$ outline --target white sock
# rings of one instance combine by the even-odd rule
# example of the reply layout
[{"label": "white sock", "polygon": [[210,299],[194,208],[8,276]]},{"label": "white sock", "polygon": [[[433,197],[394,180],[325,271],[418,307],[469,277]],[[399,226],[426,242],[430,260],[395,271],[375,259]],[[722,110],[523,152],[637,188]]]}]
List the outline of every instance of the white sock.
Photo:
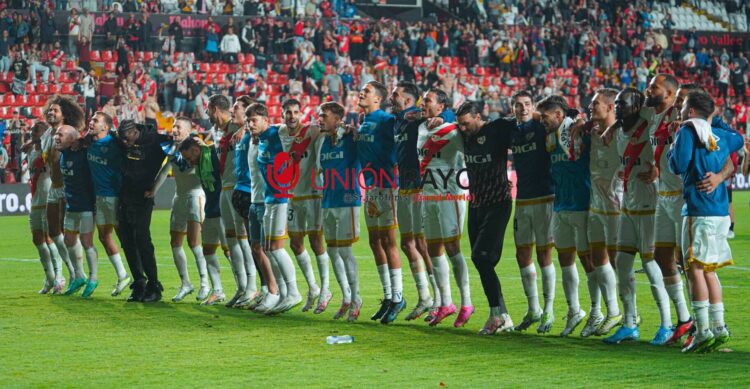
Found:
[{"label": "white sock", "polygon": [[681,275],[677,274],[669,277],[664,277],[665,288],[667,293],[674,304],[678,319],[679,322],[685,322],[689,320],[690,316],[689,312],[687,308],[686,300],[683,289],[683,284]]},{"label": "white sock", "polygon": [[191,283],[189,277],[187,266],[187,258],[182,246],[177,247],[172,247],[173,259],[179,275],[181,282],[182,287],[188,287]]},{"label": "white sock", "polygon": [[423,272],[412,272],[413,276],[417,290],[420,301],[427,301],[431,299],[429,288],[429,284],[427,274],[424,270]]},{"label": "white sock", "polygon": [[64,242],[64,237],[62,233],[52,238],[52,239],[59,253],[62,260],[68,268],[69,276],[71,280],[76,278],[76,272],[66,246]]},{"label": "white sock", "polygon": [[669,297],[665,289],[663,277],[661,270],[655,260],[643,261],[643,267],[649,279],[651,287],[652,294],[655,300],[659,310],[661,321],[661,326],[667,328],[672,328],[671,309],[669,301]]},{"label": "white sock", "polygon": [[243,254],[244,264],[244,269],[246,276],[246,286],[245,290],[254,293],[257,291],[256,278],[256,269],[252,254],[251,247],[247,238],[240,238],[238,240],[241,250]]},{"label": "white sock", "polygon": [[579,279],[577,269],[575,264],[568,266],[561,266],[562,274],[563,287],[568,307],[568,312],[571,314],[577,314],[580,310],[580,305],[578,293]]},{"label": "white sock", "polygon": [[469,282],[468,266],[461,252],[451,257],[450,258],[455,279],[460,291],[461,297],[461,306],[465,307],[472,306]]},{"label": "white sock", "polygon": [[205,255],[205,261],[206,269],[212,285],[212,290],[215,292],[219,292],[223,291],[221,279],[220,274],[220,266],[216,253],[213,254]]},{"label": "white sock", "polygon": [[51,244],[45,244],[49,253],[53,268],[53,271],[57,279],[62,278],[62,259],[57,247],[54,242]]},{"label": "white sock", "polygon": [[627,253],[618,251],[616,255],[616,259],[619,295],[622,301],[623,309],[623,326],[633,329],[636,325],[636,306],[635,283],[635,276],[633,267],[634,263],[634,255]]},{"label": "white sock", "polygon": [[540,310],[536,280],[537,275],[534,263],[530,263],[532,264],[520,269],[521,279],[524,292],[527,298],[528,308],[528,312],[539,312]]},{"label": "white sock", "polygon": [[597,315],[601,316],[601,308],[600,304],[601,298],[601,293],[599,285],[598,275],[595,269],[593,272],[586,273],[587,281],[587,285],[590,297],[591,302],[590,315],[593,316]]},{"label": "white sock", "polygon": [[377,265],[377,269],[384,296],[384,299],[388,300],[392,300],[392,289],[390,279],[388,265],[384,264],[382,265]]},{"label": "white sock", "polygon": [[351,290],[347,276],[347,272],[346,265],[342,257],[340,256],[338,248],[329,246],[328,250],[331,260],[335,277],[339,285],[342,292],[344,302],[351,302]]},{"label": "white sock", "polygon": [[285,280],[281,271],[277,260],[272,252],[268,252],[267,256],[269,259],[277,286],[278,286],[279,294],[280,299],[283,300],[287,295],[287,288]]},{"label": "white sock", "polygon": [[437,307],[441,306],[442,302],[440,291],[434,273],[434,267],[433,269],[433,273],[428,275],[428,277],[434,298],[433,302],[434,300],[433,307]]},{"label": "white sock", "polygon": [[85,271],[83,265],[83,249],[79,239],[77,239],[75,244],[67,247],[68,254],[72,261],[74,270],[72,274],[73,279],[85,278],[86,276]]},{"label": "white sock", "polygon": [[699,333],[702,333],[709,330],[709,314],[708,310],[709,304],[709,300],[703,301],[692,301],[691,305],[694,316],[696,326]]},{"label": "white sock", "polygon": [[41,243],[43,244],[36,245],[40,257],[40,261],[43,267],[47,281],[50,286],[53,286],[55,282],[55,278],[54,265],[53,265],[49,248],[46,243]]},{"label": "white sock", "polygon": [[614,270],[610,264],[606,264],[598,267],[594,270],[598,273],[599,286],[603,294],[605,303],[609,317],[616,316],[620,314],[617,297],[617,289]]},{"label": "white sock", "polygon": [[540,268],[542,275],[542,287],[544,302],[544,312],[552,314],[553,308],[555,297],[556,274],[556,270],[553,264]]},{"label": "white sock", "polygon": [[304,250],[301,254],[296,256],[296,259],[299,266],[308,285],[309,290],[312,291],[319,289],[316,282],[315,276],[311,262],[311,259],[307,250]]},{"label": "white sock", "polygon": [[721,328],[725,326],[724,315],[724,303],[717,303],[715,304],[710,304],[708,308],[710,319],[710,326],[712,329]]},{"label": "white sock", "polygon": [[270,252],[276,259],[279,266],[279,269],[282,274],[286,284],[287,296],[295,296],[299,295],[296,283],[296,270],[291,258],[285,249],[283,248]]},{"label": "white sock", "polygon": [[94,245],[90,247],[85,249],[86,256],[89,269],[89,281],[98,281],[98,253]]},{"label": "white sock", "polygon": [[247,277],[244,262],[244,255],[241,247],[236,237],[228,237],[227,242],[229,247],[231,264],[232,269],[238,290],[244,291],[247,286]]},{"label": "white sock", "polygon": [[127,273],[124,266],[119,252],[112,255],[108,256],[110,262],[114,268],[119,282],[127,277]]},{"label": "white sock", "polygon": [[449,280],[450,276],[450,272],[447,258],[446,258],[444,254],[437,257],[431,257],[433,268],[433,272],[440,292],[441,300],[441,306],[449,306],[453,303],[452,300],[450,282]]},{"label": "white sock", "polygon": [[358,272],[358,265],[354,256],[351,245],[348,247],[338,247],[338,252],[346,266],[346,273],[351,295],[351,301],[360,303],[361,299],[359,291]]},{"label": "white sock", "polygon": [[391,283],[392,291],[392,302],[399,302],[403,299],[402,292],[403,294],[402,268],[393,269],[395,268],[389,268],[390,279]]},{"label": "white sock", "polygon": [[201,287],[208,286],[207,267],[206,263],[206,259],[204,255],[203,249],[201,245],[196,246],[191,248],[199,273]]},{"label": "white sock", "polygon": [[324,291],[330,291],[330,286],[329,267],[328,269],[330,258],[327,252],[325,252],[320,255],[316,255],[316,261],[319,274],[321,282],[320,288]]}]

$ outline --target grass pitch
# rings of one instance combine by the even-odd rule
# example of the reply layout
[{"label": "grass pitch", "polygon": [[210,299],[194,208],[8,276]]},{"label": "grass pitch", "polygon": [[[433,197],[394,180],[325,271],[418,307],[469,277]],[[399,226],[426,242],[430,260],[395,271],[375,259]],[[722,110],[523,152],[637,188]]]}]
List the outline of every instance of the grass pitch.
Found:
[{"label": "grass pitch", "polygon": [[[677,347],[653,347],[647,343],[660,324],[645,274],[637,275],[639,311],[643,318],[640,342],[611,346],[603,344],[600,338],[579,338],[581,325],[572,337],[562,339],[557,336],[564,326],[566,305],[558,268],[554,332],[541,336],[533,332],[483,337],[475,335],[487,318],[488,310],[476,270],[470,265],[473,299],[477,311],[465,328],[454,329],[451,318],[437,328],[430,328],[422,321],[406,322],[401,319],[387,327],[367,319],[377,308],[381,290],[363,226],[363,238],[356,246],[364,305],[358,324],[330,319],[341,301],[335,278],[331,275],[334,297],[328,311],[320,315],[299,312],[299,308],[282,316],[268,317],[221,306],[203,307],[196,305],[193,294],[177,305],[170,300],[180,286],[169,248],[168,211],[154,213],[152,230],[166,302],[154,304],[127,304],[124,296],[113,298],[108,295],[116,277],[100,246],[100,285],[90,302],[78,296],[41,296],[36,293],[43,283],[43,273],[31,240],[26,217],[0,217],[0,387],[70,387],[88,384],[98,387],[155,386],[184,387],[353,387],[455,388],[472,387],[525,387],[531,385],[577,387],[625,386],[671,387],[684,386],[717,387],[750,385],[747,369],[750,364],[750,315],[743,302],[750,300],[750,224],[747,220],[749,193],[735,194],[737,238],[731,242],[736,266],[720,270],[726,308],[726,319],[734,337],[728,345],[732,351],[701,355],[682,355]],[[502,261],[497,268],[510,314],[519,323],[526,308],[509,227]],[[417,297],[410,271],[404,266],[404,286],[409,312]],[[348,334],[355,336],[354,344],[326,345],[325,336]],[[235,291],[228,262],[222,259],[222,277],[229,296]],[[581,270],[580,300],[584,310],[589,306],[584,274]],[[193,283],[198,281],[191,255],[187,250]],[[468,237],[463,238],[464,254],[469,258]],[[303,294],[307,287],[300,274],[297,281]]]}]

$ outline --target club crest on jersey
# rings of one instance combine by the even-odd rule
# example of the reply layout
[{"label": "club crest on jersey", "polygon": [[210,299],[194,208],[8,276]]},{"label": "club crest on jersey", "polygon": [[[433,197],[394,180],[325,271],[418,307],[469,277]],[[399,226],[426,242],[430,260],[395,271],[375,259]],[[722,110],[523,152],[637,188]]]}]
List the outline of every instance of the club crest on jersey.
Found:
[{"label": "club crest on jersey", "polygon": [[68,168],[71,168],[73,165],[73,161],[67,161],[66,164]]},{"label": "club crest on jersey", "polygon": [[477,141],[478,144],[483,145],[485,143],[486,139],[486,137],[484,136],[482,136],[478,138]]},{"label": "club crest on jersey", "polygon": [[532,140],[535,134],[532,132],[530,132],[525,135],[525,139],[527,142]]},{"label": "club crest on jersey", "polygon": [[434,142],[436,142],[440,140],[440,137],[436,135],[433,135],[429,138]]},{"label": "club crest on jersey", "polygon": [[101,147],[100,149],[102,153],[107,153],[108,151],[108,147],[106,146]]}]

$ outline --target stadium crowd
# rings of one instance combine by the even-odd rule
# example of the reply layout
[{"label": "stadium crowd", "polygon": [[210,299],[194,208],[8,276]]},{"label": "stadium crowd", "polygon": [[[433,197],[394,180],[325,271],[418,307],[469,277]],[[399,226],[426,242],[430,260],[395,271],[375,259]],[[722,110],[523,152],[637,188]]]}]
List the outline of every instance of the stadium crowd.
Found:
[{"label": "stadium crowd", "polygon": [[[344,18],[356,15],[355,4],[338,1],[259,2],[251,1],[148,1],[16,1],[0,2],[0,86],[16,95],[2,114],[6,131],[2,133],[16,182],[22,178],[18,137],[39,115],[40,99],[34,95],[60,90],[55,81],[70,83],[62,92],[80,96],[88,114],[102,108],[120,120],[130,118],[141,122],[159,112],[191,116],[207,129],[206,98],[215,93],[236,97],[245,93],[271,105],[271,117],[280,117],[279,102],[286,97],[295,97],[312,107],[321,101],[340,101],[351,112],[356,106],[356,91],[369,80],[378,80],[391,88],[398,80],[415,81],[424,89],[436,86],[448,92],[456,108],[465,100],[485,102],[485,112],[491,119],[510,114],[509,94],[518,89],[529,89],[535,97],[558,93],[566,96],[572,106],[585,110],[596,88],[633,86],[643,92],[648,78],[659,72],[675,74],[682,80],[696,82],[717,97],[717,105],[727,122],[744,130],[747,120],[747,40],[730,48],[699,47],[696,31],[674,31],[668,17],[655,26],[650,11],[664,3],[633,2],[488,2],[480,13],[474,3],[450,2],[447,6],[465,19],[453,18],[436,23]],[[209,18],[198,39],[183,36],[180,15],[190,14],[233,15],[222,25]],[[170,25],[154,26],[148,19],[154,11],[177,15]],[[55,25],[55,11],[71,10],[66,26]],[[93,10],[105,12],[106,20],[100,30],[95,26]],[[123,27],[116,23],[121,7],[127,17]]]}]

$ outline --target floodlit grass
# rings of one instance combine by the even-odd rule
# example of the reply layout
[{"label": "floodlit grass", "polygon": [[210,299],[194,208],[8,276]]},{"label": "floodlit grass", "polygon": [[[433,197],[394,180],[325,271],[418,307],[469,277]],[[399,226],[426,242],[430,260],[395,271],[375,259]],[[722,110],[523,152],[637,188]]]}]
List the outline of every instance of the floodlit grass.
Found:
[{"label": "floodlit grass", "polygon": [[[612,346],[604,345],[599,338],[580,339],[580,326],[573,337],[559,338],[566,310],[559,269],[553,333],[541,336],[534,332],[483,337],[476,335],[489,314],[476,270],[470,264],[472,292],[477,311],[465,328],[452,328],[452,318],[437,328],[429,328],[423,321],[406,322],[401,319],[387,327],[367,319],[377,308],[381,289],[365,236],[356,246],[364,307],[358,324],[331,320],[341,298],[332,273],[333,301],[325,314],[300,313],[299,308],[282,316],[268,317],[221,306],[200,307],[191,295],[183,303],[170,303],[180,283],[170,255],[168,228],[169,214],[165,210],[154,213],[152,230],[166,302],[146,305],[125,303],[126,296],[109,297],[115,275],[100,246],[100,285],[90,302],[78,296],[41,296],[36,293],[44,280],[25,217],[0,217],[0,386],[71,386],[122,387],[139,385],[181,387],[428,387],[517,387],[534,385],[575,387],[626,386],[682,386],[701,387],[750,385],[747,369],[750,364],[750,315],[742,302],[750,300],[750,225],[747,220],[749,193],[736,194],[737,238],[731,242],[736,266],[720,270],[728,324],[732,331],[731,352],[705,355],[682,355],[677,347],[659,348],[647,344],[659,325],[657,314],[645,274],[637,274],[639,311],[643,317],[641,342]],[[511,315],[519,323],[526,308],[509,227],[502,261],[497,268]],[[411,272],[404,266],[404,288],[409,310],[417,299]],[[356,338],[353,344],[327,345],[324,337],[333,334],[350,334]],[[222,259],[223,280],[228,296],[235,292],[228,261]],[[581,271],[580,299],[585,310],[589,305],[585,276]],[[197,284],[196,268],[191,262],[192,281]],[[304,279],[298,274],[299,289],[306,291]],[[464,252],[469,259],[468,237],[464,237]]]}]

